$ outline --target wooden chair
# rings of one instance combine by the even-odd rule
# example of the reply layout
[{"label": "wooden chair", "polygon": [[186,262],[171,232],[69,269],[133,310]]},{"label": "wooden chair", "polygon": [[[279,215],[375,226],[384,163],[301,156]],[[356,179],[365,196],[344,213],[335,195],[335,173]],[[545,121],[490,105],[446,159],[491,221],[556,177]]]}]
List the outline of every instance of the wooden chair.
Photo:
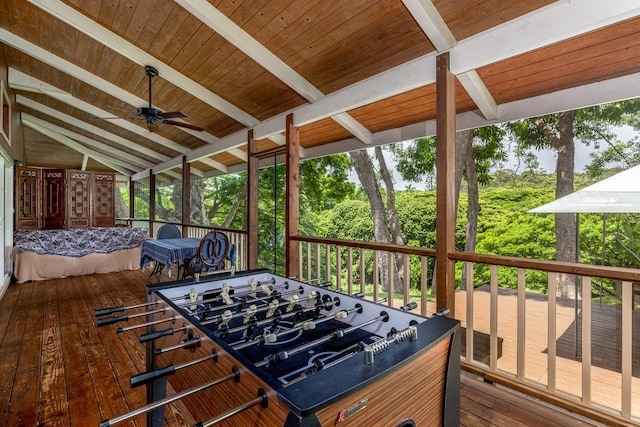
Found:
[{"label": "wooden chair", "polygon": [[170,239],[181,238],[181,233],[177,226],[170,224],[165,224],[158,229],[157,238],[158,240],[163,239]]},{"label": "wooden chair", "polygon": [[235,245],[230,244],[227,235],[220,231],[214,230],[205,235],[200,242],[198,253],[186,263],[183,278],[190,277],[197,277],[201,274],[205,274],[218,271],[228,270],[225,264],[229,260],[231,264],[230,269],[232,273],[235,269],[236,256]]}]

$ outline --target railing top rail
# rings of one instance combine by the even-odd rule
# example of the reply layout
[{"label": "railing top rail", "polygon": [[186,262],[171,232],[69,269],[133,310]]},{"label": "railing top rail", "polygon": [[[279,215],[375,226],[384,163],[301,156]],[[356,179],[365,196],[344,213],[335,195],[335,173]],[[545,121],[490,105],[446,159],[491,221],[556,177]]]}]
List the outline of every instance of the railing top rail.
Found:
[{"label": "railing top rail", "polygon": [[324,238],[312,236],[301,236],[291,236],[292,240],[314,243],[327,244],[375,250],[415,255],[434,257],[436,253],[434,249],[400,245],[394,244],[388,244],[345,240],[329,238]]},{"label": "railing top rail", "polygon": [[473,253],[460,251],[453,251],[449,253],[449,259],[453,260],[520,268],[584,276],[599,277],[617,280],[636,282],[640,280],[640,269],[636,269],[620,267],[603,266],[548,260],[539,260],[505,256]]},{"label": "railing top rail", "polygon": [[180,227],[184,227],[184,226],[192,228],[218,230],[230,233],[244,234],[248,234],[248,230],[234,229],[217,226],[210,225],[188,224],[183,224],[179,222],[175,222],[160,220],[156,220],[152,221],[148,219],[138,218],[116,218],[116,220],[141,221],[152,222],[156,224],[172,224]]}]

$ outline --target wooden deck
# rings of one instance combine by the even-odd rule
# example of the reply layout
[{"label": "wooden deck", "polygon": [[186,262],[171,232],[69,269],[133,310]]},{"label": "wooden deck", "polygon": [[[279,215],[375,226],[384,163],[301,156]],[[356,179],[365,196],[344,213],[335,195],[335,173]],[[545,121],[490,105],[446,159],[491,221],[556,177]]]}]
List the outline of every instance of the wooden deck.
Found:
[{"label": "wooden deck", "polygon": [[[144,351],[134,331],[116,335],[113,327],[96,328],[94,314],[95,308],[142,302],[147,276],[139,271],[87,276],[11,285],[0,302],[0,426],[97,426],[101,419],[113,417],[145,405],[145,393],[144,389],[131,389],[128,383],[130,376],[144,370]],[[461,426],[574,426],[597,425],[597,423],[582,420],[463,374],[461,392]],[[165,412],[165,425],[172,426],[192,425],[196,422],[178,401]],[[144,425],[144,416],[136,417],[137,424],[127,421],[120,425]]]}]

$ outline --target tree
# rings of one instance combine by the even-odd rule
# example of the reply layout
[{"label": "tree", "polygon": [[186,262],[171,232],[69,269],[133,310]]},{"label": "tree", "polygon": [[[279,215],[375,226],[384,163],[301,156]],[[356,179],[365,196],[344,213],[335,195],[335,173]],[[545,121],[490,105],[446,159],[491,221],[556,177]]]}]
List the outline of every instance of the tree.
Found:
[{"label": "tree", "polygon": [[[367,195],[370,205],[374,228],[374,236],[376,242],[386,244],[390,243],[389,226],[384,204],[376,176],[372,161],[365,149],[353,151],[349,153],[352,164],[357,174],[361,184]],[[390,266],[388,258],[381,253],[379,255],[380,277],[383,288],[390,288],[387,280]]]},{"label": "tree", "polygon": [[[575,140],[597,148],[603,143],[613,147],[616,139],[613,127],[624,124],[637,123],[637,113],[640,102],[636,100],[595,106],[589,108],[522,120],[508,124],[511,135],[516,140],[519,154],[531,154],[531,149],[551,148],[557,152],[556,173],[556,199],[574,192],[574,168]],[[556,260],[572,262],[577,261],[577,239],[575,214],[557,213],[555,217],[556,247]],[[574,297],[577,287],[573,277],[561,274],[558,284],[558,296]]]},{"label": "tree", "polygon": [[[467,230],[465,244],[465,250],[471,252],[475,251],[479,205],[478,185],[489,183],[489,170],[497,161],[504,160],[505,156],[502,141],[505,131],[501,127],[494,126],[470,130],[456,132],[455,196],[457,212],[463,177],[467,179],[468,202],[467,209]],[[431,181],[435,174],[435,151],[436,141],[435,137],[417,139],[409,144],[395,144],[389,147],[397,162],[397,169],[405,180],[413,182],[419,182],[423,180]],[[463,276],[462,285],[466,282]]]}]

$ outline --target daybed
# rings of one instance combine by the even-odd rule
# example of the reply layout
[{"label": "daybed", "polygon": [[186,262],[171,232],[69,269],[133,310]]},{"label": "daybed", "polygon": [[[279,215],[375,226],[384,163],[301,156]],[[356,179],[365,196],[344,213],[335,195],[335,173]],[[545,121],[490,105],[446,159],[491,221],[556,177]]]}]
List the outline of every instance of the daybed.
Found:
[{"label": "daybed", "polygon": [[149,237],[147,228],[101,227],[100,228],[45,230],[19,230],[14,233],[14,247],[11,254],[11,259],[14,263],[14,273],[18,283],[34,280],[44,280],[63,277],[138,269],[140,265],[141,243]]}]

